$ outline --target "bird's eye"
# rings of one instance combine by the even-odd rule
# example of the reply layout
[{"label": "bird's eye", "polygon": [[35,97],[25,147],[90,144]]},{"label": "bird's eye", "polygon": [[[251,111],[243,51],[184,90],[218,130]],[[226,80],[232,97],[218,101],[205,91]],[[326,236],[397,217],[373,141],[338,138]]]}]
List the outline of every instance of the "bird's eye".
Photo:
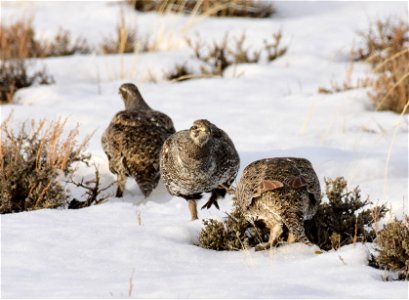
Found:
[{"label": "bird's eye", "polygon": [[194,124],[191,128],[191,130],[196,130],[197,128],[196,124],[195,126]]}]

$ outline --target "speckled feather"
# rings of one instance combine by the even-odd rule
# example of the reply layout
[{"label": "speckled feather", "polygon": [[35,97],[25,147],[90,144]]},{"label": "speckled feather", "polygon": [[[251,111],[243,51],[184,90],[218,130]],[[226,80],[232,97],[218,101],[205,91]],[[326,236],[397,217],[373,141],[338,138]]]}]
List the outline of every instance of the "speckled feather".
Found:
[{"label": "speckled feather", "polygon": [[[102,146],[108,158],[111,172],[120,176],[133,177],[146,197],[150,195],[151,191],[157,186],[160,176],[159,157],[160,150],[166,138],[175,132],[172,120],[166,115],[158,111],[153,110],[144,103],[140,108],[136,107],[127,108],[126,110],[118,112],[113,118],[103,135],[101,140]],[[124,99],[126,107],[127,105],[126,100]]]},{"label": "speckled feather", "polygon": [[198,146],[192,139],[190,135],[190,130],[179,131],[166,140],[161,152],[161,175],[166,186],[170,194],[177,196],[188,196],[205,192],[210,192],[222,184],[229,186],[234,180],[238,172],[240,162],[238,154],[232,141],[226,133],[213,124],[206,120],[199,120],[194,123],[198,123],[202,124],[210,129],[211,133],[209,140],[203,146]]},{"label": "speckled feather", "polygon": [[[303,225],[304,220],[312,218],[316,212],[321,198],[321,193],[319,181],[315,172],[311,164],[308,160],[301,158],[285,157],[283,158],[276,158],[264,159],[256,161],[247,166],[244,170],[236,191],[236,203],[248,218],[255,219],[261,219],[266,223],[268,227],[272,228],[277,224],[286,225],[290,232],[292,232],[298,240],[306,241]],[[272,183],[269,189],[267,186],[264,191],[265,184]]]}]

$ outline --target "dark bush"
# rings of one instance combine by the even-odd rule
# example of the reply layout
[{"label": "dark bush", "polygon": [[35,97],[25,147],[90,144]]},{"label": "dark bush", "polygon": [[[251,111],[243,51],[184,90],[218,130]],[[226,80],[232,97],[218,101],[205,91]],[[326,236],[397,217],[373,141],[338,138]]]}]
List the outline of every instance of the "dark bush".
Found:
[{"label": "dark bush", "polygon": [[53,78],[48,74],[45,68],[41,70],[37,71],[32,74],[29,74],[28,69],[28,63],[24,60],[18,59],[16,60],[5,60],[0,62],[0,104],[5,103],[11,103],[13,99],[13,96],[17,90],[23,88],[38,84],[49,84],[54,82]]},{"label": "dark bush", "polygon": [[355,187],[352,191],[348,190],[346,180],[340,176],[335,179],[325,179],[327,202],[321,203],[316,214],[312,219],[305,222],[305,228],[307,236],[312,242],[318,245],[321,249],[328,250],[357,242],[372,242],[375,238],[375,232],[372,228],[372,225],[377,222],[383,217],[387,211],[385,205],[377,206],[370,208],[366,208],[370,203],[369,198],[362,200],[359,187]]}]

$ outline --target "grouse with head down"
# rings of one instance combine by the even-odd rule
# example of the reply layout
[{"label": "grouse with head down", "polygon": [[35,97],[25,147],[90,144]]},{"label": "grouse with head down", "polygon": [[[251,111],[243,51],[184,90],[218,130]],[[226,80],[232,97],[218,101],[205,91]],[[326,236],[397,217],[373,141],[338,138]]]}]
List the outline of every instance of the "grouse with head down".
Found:
[{"label": "grouse with head down", "polygon": [[320,203],[321,197],[320,184],[316,174],[311,164],[307,159],[290,157],[285,157],[281,158],[276,158],[262,159],[251,163],[244,170],[236,190],[236,204],[243,213],[245,217],[251,221],[261,220],[270,231],[269,239],[268,243],[257,245],[256,250],[262,250],[270,247],[276,243],[283,232],[283,224],[288,230],[288,242],[298,241],[311,244],[305,234],[304,224],[304,220],[312,218],[315,214]]}]

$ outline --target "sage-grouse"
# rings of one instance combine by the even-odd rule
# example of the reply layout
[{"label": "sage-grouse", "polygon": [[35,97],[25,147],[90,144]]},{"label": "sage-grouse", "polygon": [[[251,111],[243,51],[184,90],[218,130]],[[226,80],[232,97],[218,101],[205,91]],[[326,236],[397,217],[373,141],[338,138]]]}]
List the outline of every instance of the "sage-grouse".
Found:
[{"label": "sage-grouse", "polygon": [[133,177],[136,181],[144,196],[148,197],[152,191],[157,185],[160,178],[159,158],[160,150],[164,142],[169,136],[175,132],[172,120],[165,114],[151,109],[144,100],[136,86],[130,83],[120,85],[119,92],[125,104],[125,110],[118,112],[114,117],[102,136],[101,143],[104,150],[108,158],[110,171],[117,175],[117,188],[116,197],[122,197],[125,187],[127,177]]},{"label": "sage-grouse", "polygon": [[261,250],[266,249],[275,244],[283,232],[283,224],[288,230],[288,242],[300,241],[307,244],[311,244],[305,234],[304,225],[304,220],[312,218],[315,214],[321,199],[321,194],[319,181],[315,172],[310,162],[306,159],[302,158],[285,157],[283,158],[272,158],[259,160],[251,163],[244,170],[236,190],[236,204],[242,211],[247,219],[252,221],[261,220],[270,231],[268,243],[258,245],[255,250]]},{"label": "sage-grouse", "polygon": [[197,214],[196,201],[200,199],[203,192],[212,192],[208,201],[202,208],[210,208],[212,204],[219,208],[217,201],[218,197],[224,197],[228,189],[236,177],[239,167],[240,162],[238,154],[233,143],[227,134],[209,121],[204,119],[195,121],[189,130],[182,130],[169,137],[165,142],[162,148],[160,160],[161,175],[167,189],[171,195],[185,198],[188,202],[190,212],[192,220],[197,219]]}]

